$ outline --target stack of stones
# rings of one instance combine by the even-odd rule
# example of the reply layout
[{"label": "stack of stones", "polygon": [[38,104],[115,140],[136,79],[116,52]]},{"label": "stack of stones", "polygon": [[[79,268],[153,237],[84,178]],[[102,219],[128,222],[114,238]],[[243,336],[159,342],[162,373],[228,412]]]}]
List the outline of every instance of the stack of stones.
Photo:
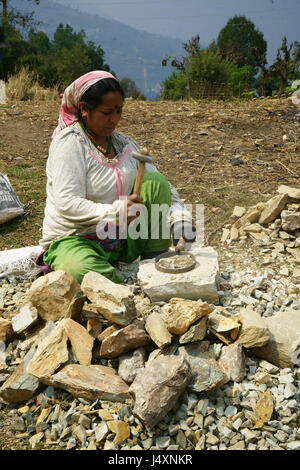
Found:
[{"label": "stack of stones", "polygon": [[242,207],[236,206],[232,214],[233,224],[229,224],[224,227],[221,241],[224,243],[229,243],[240,240],[244,240],[250,237],[258,243],[267,246],[275,252],[283,253],[287,253],[293,256],[296,260],[300,261],[300,189],[282,185],[277,189],[278,194],[266,202],[261,202],[248,209]]}]

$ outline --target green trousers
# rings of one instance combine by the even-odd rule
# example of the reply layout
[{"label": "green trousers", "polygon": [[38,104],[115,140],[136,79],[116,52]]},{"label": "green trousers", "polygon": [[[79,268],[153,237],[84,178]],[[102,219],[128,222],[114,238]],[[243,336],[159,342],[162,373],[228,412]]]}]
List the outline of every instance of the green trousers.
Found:
[{"label": "green trousers", "polygon": [[[127,236],[126,243],[117,250],[110,252],[106,251],[95,241],[75,236],[67,236],[59,239],[52,242],[47,251],[44,253],[43,260],[53,271],[62,270],[68,272],[80,283],[87,272],[91,271],[98,272],[112,281],[116,283],[124,283],[124,278],[114,267],[118,261],[129,263],[133,262],[140,256],[148,253],[167,250],[171,243],[170,237],[166,238],[165,234],[168,233],[165,217],[160,211],[158,218],[153,219],[151,215],[154,210],[152,205],[167,205],[169,208],[171,204],[171,193],[169,184],[166,178],[159,173],[153,172],[148,172],[144,176],[141,192],[141,196],[143,199],[143,204],[147,210],[146,214],[142,212],[141,217],[133,223],[136,228],[135,233],[143,231],[143,238],[138,238],[131,232],[132,222],[127,228]],[[149,237],[155,228],[157,236],[154,239]]]}]

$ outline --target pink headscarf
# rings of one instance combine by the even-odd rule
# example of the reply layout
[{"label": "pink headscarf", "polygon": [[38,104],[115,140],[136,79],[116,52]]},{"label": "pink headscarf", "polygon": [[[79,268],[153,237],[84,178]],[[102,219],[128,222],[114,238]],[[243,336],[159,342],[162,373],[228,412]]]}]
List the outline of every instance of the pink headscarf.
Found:
[{"label": "pink headscarf", "polygon": [[53,138],[64,128],[69,126],[78,120],[79,103],[83,94],[93,85],[100,80],[107,78],[112,78],[118,80],[111,73],[104,71],[94,71],[86,74],[82,76],[77,79],[70,85],[65,89],[62,100],[62,104],[60,109],[58,125],[53,133],[52,138]]}]

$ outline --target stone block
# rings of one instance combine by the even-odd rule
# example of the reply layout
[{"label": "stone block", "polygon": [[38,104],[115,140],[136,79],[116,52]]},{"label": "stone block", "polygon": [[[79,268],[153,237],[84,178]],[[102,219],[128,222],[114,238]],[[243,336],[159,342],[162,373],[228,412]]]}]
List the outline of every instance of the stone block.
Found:
[{"label": "stone block", "polygon": [[185,273],[174,274],[161,272],[156,269],[154,260],[145,260],[140,262],[139,271],[137,277],[140,284],[146,294],[153,302],[162,301],[168,301],[174,297],[196,300],[201,299],[210,303],[218,303],[219,299],[217,289],[217,277],[219,269],[217,255],[216,251],[211,247],[206,247],[193,250],[189,252],[195,256],[197,264],[193,270]]}]

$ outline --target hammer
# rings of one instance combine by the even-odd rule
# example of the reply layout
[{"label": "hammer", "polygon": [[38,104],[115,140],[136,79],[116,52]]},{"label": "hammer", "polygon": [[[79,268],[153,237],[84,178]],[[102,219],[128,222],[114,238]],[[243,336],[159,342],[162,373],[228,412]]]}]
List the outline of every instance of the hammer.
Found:
[{"label": "hammer", "polygon": [[148,150],[146,149],[141,149],[141,153],[134,151],[132,153],[133,158],[134,158],[139,161],[138,170],[134,188],[133,193],[135,195],[140,196],[141,188],[142,185],[145,168],[145,164],[148,163],[152,163],[154,162],[154,158],[152,156],[148,155]]}]

